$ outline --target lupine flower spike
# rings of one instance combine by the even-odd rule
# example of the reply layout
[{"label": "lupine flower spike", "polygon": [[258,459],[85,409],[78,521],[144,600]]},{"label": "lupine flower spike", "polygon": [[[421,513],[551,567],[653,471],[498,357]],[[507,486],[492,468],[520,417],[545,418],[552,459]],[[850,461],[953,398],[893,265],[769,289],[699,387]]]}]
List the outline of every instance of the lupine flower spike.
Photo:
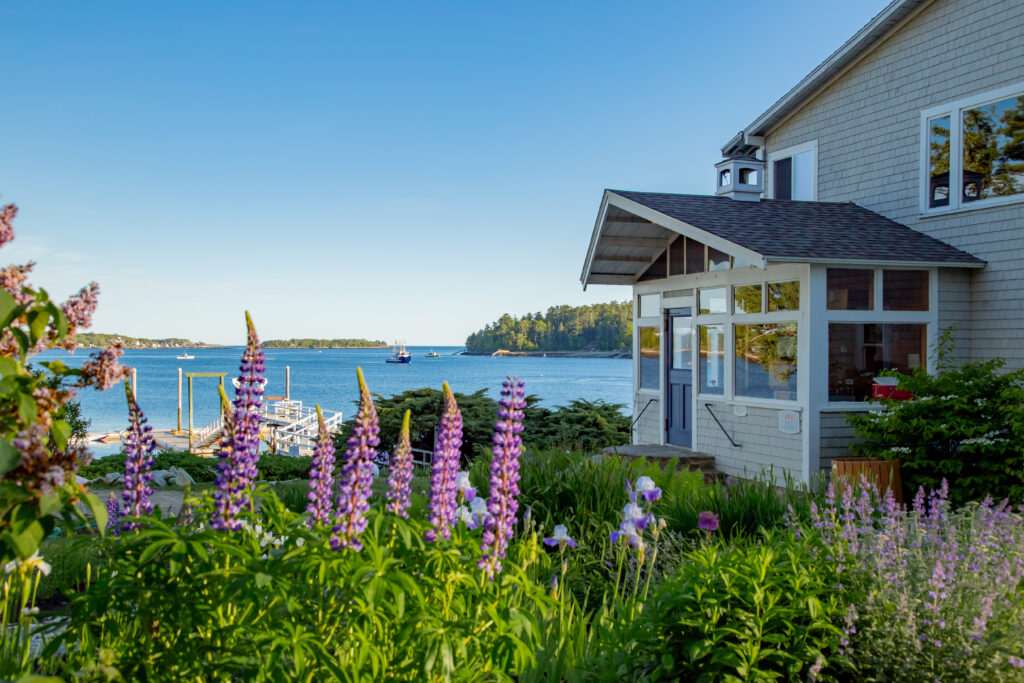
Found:
[{"label": "lupine flower spike", "polygon": [[560,551],[564,551],[566,546],[576,548],[579,544],[568,535],[567,526],[560,524],[555,526],[552,537],[544,538],[543,541],[547,546],[559,546]]},{"label": "lupine flower spike", "polygon": [[408,520],[408,509],[410,505],[411,483],[413,475],[413,466],[410,433],[410,425],[411,411],[407,410],[404,415],[398,442],[393,458],[388,479],[387,510]]},{"label": "lupine flower spike", "polygon": [[318,437],[314,450],[309,476],[310,480],[309,485],[310,490],[307,496],[310,502],[306,509],[310,516],[307,522],[309,528],[325,525],[332,520],[334,512],[333,505],[334,492],[333,486],[335,463],[335,451],[332,439],[327,429],[320,406],[316,404],[316,410],[318,421]]},{"label": "lupine flower spike", "polygon": [[[156,445],[146,419],[132,393],[130,383],[125,380],[125,388],[129,412],[130,425],[124,442],[126,456],[124,481],[125,487],[121,497],[124,504],[123,515],[137,517],[148,515],[154,509],[149,499],[153,492],[149,484],[152,479],[151,468],[154,462],[152,455]],[[126,529],[137,528],[138,523],[128,522],[122,526]]]},{"label": "lupine flower spike", "polygon": [[363,548],[358,536],[367,526],[366,513],[369,509],[369,499],[373,477],[373,462],[379,442],[379,428],[375,405],[365,382],[361,368],[357,368],[357,373],[360,395],[359,405],[351,435],[347,442],[347,448],[342,464],[337,499],[337,519],[332,531],[331,545],[334,550],[349,548],[358,551]]},{"label": "lupine flower spike", "polygon": [[444,405],[432,464],[431,479],[431,492],[429,522],[434,528],[427,531],[425,537],[428,542],[435,542],[439,537],[450,538],[451,528],[456,519],[457,499],[457,477],[462,445],[462,418],[454,396],[446,381],[443,385]]},{"label": "lupine flower spike", "polygon": [[224,419],[224,435],[228,437],[228,412],[232,413],[231,417],[230,444],[226,438],[222,439],[216,478],[215,511],[211,524],[218,529],[237,530],[242,525],[236,518],[238,513],[250,503],[248,491],[257,475],[256,463],[258,459],[261,417],[259,413],[262,406],[265,368],[264,354],[258,338],[250,314],[246,311],[246,319],[248,335],[247,345],[242,357],[235,398],[231,411],[225,410]]},{"label": "lupine flower spike", "polygon": [[119,523],[121,512],[120,506],[113,492],[110,492],[106,506],[108,518],[106,530],[118,536]]},{"label": "lupine flower spike", "polygon": [[519,462],[522,454],[522,422],[526,405],[524,383],[517,378],[509,377],[503,384],[493,439],[490,485],[488,504],[490,515],[485,522],[481,548],[484,555],[478,562],[478,567],[483,569],[489,580],[501,572],[507,546],[513,535],[518,503]]}]

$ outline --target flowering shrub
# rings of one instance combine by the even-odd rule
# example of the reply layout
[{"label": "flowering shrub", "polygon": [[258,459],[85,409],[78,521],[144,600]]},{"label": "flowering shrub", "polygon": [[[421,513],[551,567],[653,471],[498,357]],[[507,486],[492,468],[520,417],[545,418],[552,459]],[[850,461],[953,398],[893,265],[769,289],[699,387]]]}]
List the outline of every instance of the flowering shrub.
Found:
[{"label": "flowering shrub", "polygon": [[[106,509],[103,503],[75,482],[75,472],[91,457],[82,443],[71,439],[72,430],[66,406],[80,387],[110,388],[127,373],[118,362],[122,350],[115,346],[96,353],[78,369],[71,369],[59,360],[38,363],[34,370],[28,369],[31,357],[48,348],[76,349],[75,333],[89,326],[97,301],[99,286],[92,282],[60,306],[51,300],[45,290],[32,288],[26,280],[34,264],[22,265],[10,265],[0,271],[0,564],[31,558],[44,537],[50,533],[61,515],[85,518],[75,503],[81,501],[91,510],[101,529],[106,523]],[[0,248],[14,239],[13,221],[18,211],[14,205],[0,206]]]},{"label": "flowering shrub", "polygon": [[978,501],[989,495],[1017,500],[1024,498],[1024,370],[1002,372],[1003,360],[976,361],[954,366],[947,361],[951,336],[946,334],[940,342],[940,370],[932,376],[920,367],[909,375],[886,372],[899,379],[899,388],[912,392],[913,398],[906,401],[883,400],[881,411],[849,415],[848,419],[861,443],[854,446],[860,454],[901,460],[902,477],[906,491],[938,488],[943,478],[955,484],[951,491],[952,502],[958,505],[971,500]]},{"label": "flowering shrub", "polygon": [[861,675],[870,680],[900,681],[943,680],[1024,680],[1024,636],[1024,523],[1006,501],[995,505],[990,498],[952,512],[945,483],[927,497],[920,489],[909,511],[894,503],[891,493],[880,503],[871,486],[862,484],[858,494],[846,486],[838,502],[830,492],[825,506],[814,513],[814,524],[804,531],[819,554],[836,561],[846,606],[843,648]]}]

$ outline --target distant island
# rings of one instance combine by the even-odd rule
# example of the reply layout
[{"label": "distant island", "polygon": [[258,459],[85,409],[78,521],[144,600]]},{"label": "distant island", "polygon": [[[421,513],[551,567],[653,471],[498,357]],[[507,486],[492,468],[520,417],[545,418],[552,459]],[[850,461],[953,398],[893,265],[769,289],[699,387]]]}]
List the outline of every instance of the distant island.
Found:
[{"label": "distant island", "polygon": [[507,314],[466,338],[466,355],[543,355],[593,357],[630,357],[632,346],[632,302],[624,301],[580,306],[558,306],[549,308],[546,313],[529,313],[520,318]]},{"label": "distant island", "polygon": [[386,342],[378,340],[356,339],[306,339],[268,340],[263,342],[262,347],[270,349],[342,349],[385,348],[389,346]]},{"label": "distant island", "polygon": [[170,338],[160,339],[138,338],[120,334],[90,333],[77,333],[76,338],[78,346],[84,348],[104,348],[115,342],[122,344],[126,349],[137,348],[159,349],[168,348],[215,348],[221,346],[182,338]]}]

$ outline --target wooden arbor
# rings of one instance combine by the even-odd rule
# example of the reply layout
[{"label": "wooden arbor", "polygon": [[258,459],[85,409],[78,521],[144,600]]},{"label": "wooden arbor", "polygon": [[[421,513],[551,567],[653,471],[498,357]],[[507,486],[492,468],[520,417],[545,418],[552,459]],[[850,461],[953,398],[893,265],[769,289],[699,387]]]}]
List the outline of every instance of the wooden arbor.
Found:
[{"label": "wooden arbor", "polygon": [[[198,378],[215,377],[219,378],[219,386],[224,387],[224,379],[228,373],[226,372],[194,372],[192,373],[185,373],[188,385],[188,424],[189,450],[191,451],[193,447],[193,437],[194,433],[193,424],[193,379]],[[182,431],[181,416],[182,418],[181,391],[181,372],[179,368],[178,397],[178,427],[177,432],[179,435]]]}]

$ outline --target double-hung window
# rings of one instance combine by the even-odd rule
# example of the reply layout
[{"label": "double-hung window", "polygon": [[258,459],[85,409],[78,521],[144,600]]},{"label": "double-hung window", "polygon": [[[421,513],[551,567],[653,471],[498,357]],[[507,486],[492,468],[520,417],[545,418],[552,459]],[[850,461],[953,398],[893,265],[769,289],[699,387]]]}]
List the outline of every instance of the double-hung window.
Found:
[{"label": "double-hung window", "polygon": [[1024,200],[1024,82],[1012,86],[928,109],[921,114],[922,164],[921,211],[925,213],[999,205]]},{"label": "double-hung window", "polygon": [[817,197],[817,140],[807,143],[768,153],[768,194],[773,199],[785,199],[815,201]]}]

